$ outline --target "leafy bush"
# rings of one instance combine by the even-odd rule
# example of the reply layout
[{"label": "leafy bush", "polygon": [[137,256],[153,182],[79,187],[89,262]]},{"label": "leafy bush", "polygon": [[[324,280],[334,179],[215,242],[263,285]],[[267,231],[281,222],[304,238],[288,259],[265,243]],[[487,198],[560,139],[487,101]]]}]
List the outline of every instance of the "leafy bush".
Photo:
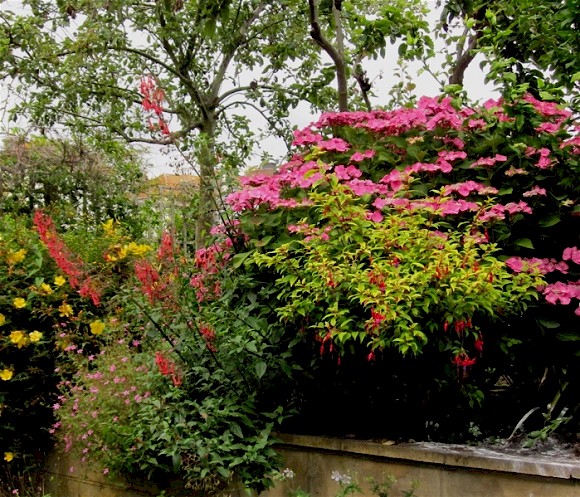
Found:
[{"label": "leafy bush", "polygon": [[[0,397],[2,420],[0,431],[0,450],[4,458],[1,480],[6,488],[13,484],[25,485],[28,480],[25,476],[42,465],[44,455],[52,445],[49,429],[54,422],[53,409],[59,380],[71,373],[70,355],[93,354],[98,352],[101,345],[103,332],[108,325],[107,308],[100,303],[112,292],[108,283],[123,278],[121,260],[117,260],[114,267],[98,253],[84,260],[71,250],[58,233],[50,217],[38,211],[33,228],[28,218],[3,215],[0,219],[0,278],[3,290],[0,300],[0,329],[2,340],[0,351]],[[142,256],[144,246],[134,244],[122,245],[122,236],[103,236],[103,230],[76,232],[88,247],[108,247],[111,253],[136,251]]]},{"label": "leafy bush", "polygon": [[[562,405],[577,406],[576,388],[578,343],[578,251],[579,136],[573,134],[570,113],[553,104],[526,95],[512,102],[488,101],[480,108],[462,108],[448,99],[421,99],[417,107],[389,111],[324,114],[316,124],[295,133],[296,155],[272,175],[256,175],[243,179],[243,188],[227,198],[237,215],[236,223],[224,227],[235,247],[232,267],[249,277],[258,279],[265,288],[276,288],[270,322],[282,321],[297,333],[314,329],[310,358],[319,365],[315,382],[302,387],[309,393],[300,410],[312,420],[296,423],[314,429],[323,411],[327,429],[366,431],[368,410],[360,416],[360,403],[370,403],[380,429],[394,436],[459,436],[461,419],[469,419],[494,432],[515,424],[530,408],[559,398]],[[425,228],[441,231],[449,244],[438,257],[449,257],[437,273],[436,253],[421,234]],[[474,290],[491,267],[498,272],[489,277],[496,293],[492,300]],[[488,413],[500,409],[509,417],[490,426]],[[458,279],[447,293],[439,291],[442,268],[448,281]],[[402,358],[387,347],[391,344],[403,352],[423,352],[420,357]],[[368,344],[340,357],[345,342]],[[545,297],[545,302],[525,309],[537,291]],[[523,270],[545,281],[519,280]],[[314,360],[314,349],[323,344],[324,356]],[[403,221],[409,230],[401,235],[395,226]],[[460,259],[466,254],[472,271]],[[451,329],[460,343],[449,339]],[[440,352],[452,349],[451,359]],[[392,420],[382,427],[380,418]]]},{"label": "leafy bush", "polygon": [[[220,491],[236,480],[259,491],[270,484],[270,475],[278,464],[271,433],[285,415],[281,406],[265,392],[266,371],[282,360],[250,324],[244,321],[244,314],[224,316],[201,310],[190,282],[187,260],[178,253],[170,236],[165,234],[155,255],[135,262],[136,279],[128,284],[115,300],[119,307],[117,327],[121,338],[110,328],[110,342],[98,356],[77,355],[78,374],[61,384],[61,396],[55,410],[58,420],[54,429],[64,449],[71,451],[106,474],[146,478],[163,487],[180,482],[179,488],[165,488],[169,491],[206,495]],[[221,302],[225,310],[235,297],[222,294]],[[221,287],[226,292],[227,282]]]}]

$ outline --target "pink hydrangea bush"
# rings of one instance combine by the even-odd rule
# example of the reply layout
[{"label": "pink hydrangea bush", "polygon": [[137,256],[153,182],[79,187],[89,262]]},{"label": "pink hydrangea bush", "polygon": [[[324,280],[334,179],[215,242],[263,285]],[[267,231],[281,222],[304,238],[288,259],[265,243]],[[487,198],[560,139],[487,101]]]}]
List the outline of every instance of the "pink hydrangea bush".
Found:
[{"label": "pink hydrangea bush", "polygon": [[[540,278],[528,293],[542,296],[537,305],[524,311],[515,300],[512,309],[498,307],[487,313],[479,309],[451,316],[439,311],[417,315],[428,300],[423,292],[405,306],[411,322],[421,326],[422,337],[418,341],[430,342],[436,361],[423,357],[424,364],[437,365],[439,383],[448,374],[473,385],[467,388],[471,405],[476,404],[506,378],[524,393],[513,409],[525,410],[529,403],[550,402],[560,386],[570,382],[577,367],[574,344],[578,343],[578,287],[580,267],[577,263],[580,227],[580,170],[578,159],[580,140],[570,112],[553,102],[543,102],[528,94],[516,101],[489,101],[478,107],[459,107],[449,98],[422,98],[416,107],[384,111],[323,114],[318,121],[295,133],[295,154],[272,174],[258,174],[242,178],[240,190],[226,197],[237,224],[221,228],[231,243],[226,267],[251,274],[269,289],[278,277],[277,295],[284,294],[280,283],[285,281],[287,302],[276,300],[269,305],[279,304],[288,312],[277,315],[291,328],[304,332],[320,327],[309,339],[337,364],[345,337],[333,331],[333,322],[357,318],[363,329],[353,324],[352,331],[364,346],[351,349],[366,361],[396,361],[383,344],[374,340],[368,330],[392,324],[383,311],[370,305],[349,315],[362,291],[353,283],[340,308],[324,308],[334,301],[327,296],[338,289],[339,270],[326,268],[325,295],[309,290],[322,288],[315,271],[330,261],[321,255],[344,234],[346,224],[367,223],[363,238],[357,238],[363,252],[371,232],[379,233],[389,220],[413,215],[443,238],[462,234],[457,244],[465,250],[467,238],[479,247],[491,247],[492,257],[501,261],[506,272],[504,291],[517,289],[509,279],[524,274]],[[350,210],[328,224],[330,204],[324,196],[346,196],[364,215],[353,218]],[[350,264],[361,264],[361,271],[370,270],[372,262],[353,259]],[[457,334],[459,345],[443,338],[451,329]],[[291,277],[293,260],[308,266],[310,273],[299,267]],[[306,313],[300,304],[313,297],[313,307]],[[198,290],[204,286],[203,274],[195,277]],[[415,366],[416,377],[426,372]],[[391,261],[393,276],[399,266]],[[388,249],[375,258],[388,256]],[[550,370],[548,382],[542,375]],[[417,265],[417,274],[425,269]],[[560,402],[570,402],[565,395]],[[302,284],[302,293],[295,291]]]}]

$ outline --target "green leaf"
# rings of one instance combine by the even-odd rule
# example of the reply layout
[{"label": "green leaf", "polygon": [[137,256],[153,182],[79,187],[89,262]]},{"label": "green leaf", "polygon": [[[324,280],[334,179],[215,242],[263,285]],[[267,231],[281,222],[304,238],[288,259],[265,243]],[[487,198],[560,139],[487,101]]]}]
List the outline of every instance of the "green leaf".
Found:
[{"label": "green leaf", "polygon": [[262,361],[258,361],[255,365],[256,373],[258,377],[258,378],[262,378],[267,370],[267,366],[266,362]]},{"label": "green leaf", "polygon": [[530,249],[534,249],[534,246],[532,242],[529,238],[523,238],[516,240],[514,243],[519,246]]},{"label": "green leaf", "polygon": [[232,259],[232,264],[231,264],[234,269],[237,269],[241,267],[249,256],[252,255],[252,252],[243,252],[241,253],[235,254]]},{"label": "green leaf", "polygon": [[560,217],[555,214],[551,216],[540,221],[538,224],[542,227],[546,228],[551,227],[557,224],[561,221]]},{"label": "green leaf", "polygon": [[562,341],[580,341],[580,334],[575,333],[571,332],[563,332],[557,334],[557,338]]},{"label": "green leaf", "polygon": [[235,422],[230,422],[229,427],[230,431],[239,438],[243,438],[243,433],[241,427]]},{"label": "green leaf", "polygon": [[560,327],[560,323],[559,323],[555,321],[543,320],[541,319],[537,321],[544,327],[548,329],[555,329]]}]

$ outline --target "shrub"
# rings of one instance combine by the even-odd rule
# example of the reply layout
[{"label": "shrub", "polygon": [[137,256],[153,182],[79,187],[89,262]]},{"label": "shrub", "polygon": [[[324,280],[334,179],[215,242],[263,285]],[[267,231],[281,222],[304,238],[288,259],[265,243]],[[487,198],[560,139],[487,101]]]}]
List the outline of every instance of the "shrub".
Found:
[{"label": "shrub", "polygon": [[[319,382],[309,387],[313,414],[320,408],[331,418],[344,411],[336,426],[351,418],[365,424],[356,414],[358,401],[370,396],[373,409],[397,420],[379,429],[401,433],[403,424],[417,436],[427,436],[422,426],[448,426],[443,438],[459,431],[457,421],[467,416],[485,423],[485,411],[465,412],[465,408],[480,406],[486,394],[488,409],[514,413],[514,417],[488,428],[495,430],[517,422],[530,408],[559,398],[563,405],[578,406],[572,385],[577,377],[578,311],[578,242],[579,140],[573,133],[570,113],[553,104],[526,95],[515,101],[489,101],[479,108],[458,107],[449,98],[421,99],[417,107],[386,111],[323,114],[317,123],[294,134],[298,152],[273,175],[256,175],[243,179],[241,190],[227,197],[237,221],[224,227],[235,250],[230,267],[274,290],[268,322],[279,322],[310,339],[312,352],[322,344],[325,355],[317,361]],[[422,234],[426,230],[439,230],[449,243],[439,256]],[[460,279],[445,293],[440,291],[441,265],[428,256],[447,257],[443,269],[447,280]],[[495,297],[473,291],[490,268]],[[403,353],[423,351],[421,356],[403,359],[388,348],[391,344]],[[526,307],[537,291],[546,298],[538,306]],[[544,280],[519,280],[523,269]],[[341,347],[358,341],[367,347]],[[339,353],[343,354],[340,368],[335,368]],[[363,358],[375,360],[373,366],[365,365]],[[328,363],[328,351],[335,351],[334,359]],[[450,340],[449,328],[460,341]],[[466,255],[472,270],[461,261]],[[396,230],[398,222],[409,230]],[[452,349],[451,357],[440,352]],[[310,411],[307,401],[301,410]]]},{"label": "shrub", "polygon": [[[271,433],[285,415],[281,406],[265,392],[266,371],[279,362],[278,351],[268,346],[253,326],[244,321],[244,314],[220,315],[200,308],[191,285],[189,263],[175,248],[171,237],[165,234],[156,253],[135,262],[135,281],[129,281],[114,301],[119,305],[118,330],[122,338],[110,336],[110,342],[98,356],[78,356],[78,374],[63,383],[56,412],[58,421],[54,429],[63,447],[106,474],[146,478],[163,487],[179,481],[178,489],[169,487],[165,490],[207,495],[221,491],[234,481],[240,481],[246,486],[260,490],[270,485],[270,475],[278,464]],[[222,282],[222,304],[225,309],[235,298],[227,295],[227,282]]]}]

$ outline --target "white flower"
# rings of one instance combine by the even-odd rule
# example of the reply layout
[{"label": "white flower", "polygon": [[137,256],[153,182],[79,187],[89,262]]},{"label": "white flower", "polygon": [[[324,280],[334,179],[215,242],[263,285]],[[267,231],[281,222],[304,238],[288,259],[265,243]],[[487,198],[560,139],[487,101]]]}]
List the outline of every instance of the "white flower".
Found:
[{"label": "white flower", "polygon": [[295,473],[289,468],[287,468],[282,471],[282,476],[286,479],[293,479],[295,475]]},{"label": "white flower", "polygon": [[332,471],[331,475],[331,479],[337,482],[342,485],[349,485],[352,481],[352,477],[349,476],[345,474],[341,474],[340,472],[336,471]]}]

